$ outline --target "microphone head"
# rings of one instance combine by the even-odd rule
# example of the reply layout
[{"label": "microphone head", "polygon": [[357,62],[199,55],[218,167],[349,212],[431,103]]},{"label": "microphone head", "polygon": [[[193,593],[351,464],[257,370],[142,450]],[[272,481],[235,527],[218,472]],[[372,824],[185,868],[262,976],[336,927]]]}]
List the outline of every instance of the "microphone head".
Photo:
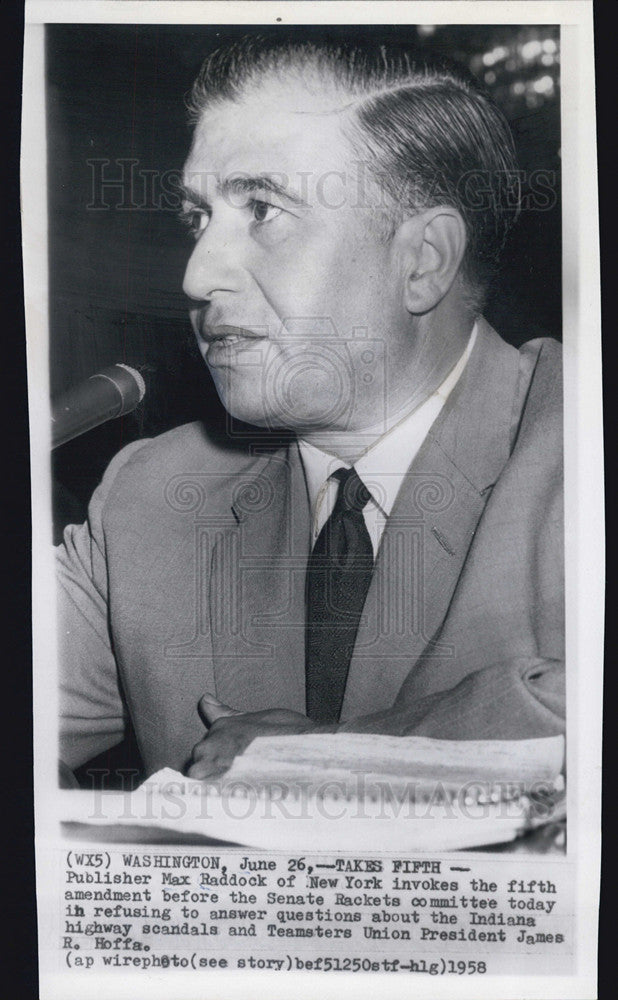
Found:
[{"label": "microphone head", "polygon": [[112,383],[118,392],[121,400],[121,406],[116,416],[124,415],[132,411],[143,400],[146,390],[145,382],[140,372],[130,366],[123,363],[117,363],[91,376],[91,380],[102,378]]},{"label": "microphone head", "polygon": [[84,382],[74,386],[52,401],[52,449],[109,420],[128,414],[136,408],[145,396],[146,385],[140,372],[123,363],[116,363],[94,374]]}]

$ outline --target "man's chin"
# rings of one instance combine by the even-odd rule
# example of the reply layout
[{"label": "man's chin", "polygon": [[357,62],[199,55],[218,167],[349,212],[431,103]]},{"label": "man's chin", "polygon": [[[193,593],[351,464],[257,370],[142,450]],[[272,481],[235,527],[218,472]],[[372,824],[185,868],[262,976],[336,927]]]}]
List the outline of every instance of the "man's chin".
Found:
[{"label": "man's chin", "polygon": [[267,431],[286,431],[292,429],[286,421],[274,414],[268,414],[263,407],[256,407],[255,401],[244,401],[235,396],[231,397],[229,393],[221,390],[217,384],[218,394],[222,404],[230,417],[234,420],[260,428]]},{"label": "man's chin", "polygon": [[302,417],[274,412],[267,412],[263,409],[257,409],[254,405],[241,403],[237,400],[231,401],[225,394],[219,393],[221,401],[228,414],[233,420],[259,428],[265,431],[280,433],[294,433],[300,436],[313,430],[322,428],[319,421],[316,426],[310,418],[304,419]]},{"label": "man's chin", "polygon": [[[275,400],[264,397],[262,384],[251,386],[242,383],[240,379],[226,378],[211,370],[215,386],[222,404],[232,419],[269,431],[278,432],[292,432],[298,435],[331,428],[331,421],[325,418],[324,412],[319,412],[319,407],[315,405],[320,400],[308,401],[305,397],[301,400],[297,398],[286,400],[287,406],[280,406],[281,400]],[[323,410],[329,409],[325,404]]]}]

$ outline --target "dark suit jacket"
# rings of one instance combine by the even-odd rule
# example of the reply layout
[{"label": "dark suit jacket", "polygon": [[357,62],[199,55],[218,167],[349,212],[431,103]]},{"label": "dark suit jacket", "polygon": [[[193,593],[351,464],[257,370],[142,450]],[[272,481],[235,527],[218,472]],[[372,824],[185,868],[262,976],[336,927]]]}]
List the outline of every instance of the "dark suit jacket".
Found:
[{"label": "dark suit jacket", "polygon": [[[114,459],[92,500],[87,524],[68,528],[59,554],[62,703],[61,756],[72,768],[121,740],[129,712],[148,772],[165,765],[181,768],[205,730],[195,707],[206,690],[237,709],[252,711],[279,706],[304,712],[304,579],[310,541],[309,503],[296,441],[215,440],[197,423],[127,447]],[[405,478],[383,536],[349,672],[342,714],[342,728],[459,739],[523,738],[558,734],[564,729],[563,620],[562,410],[558,343],[539,339],[515,351],[481,320],[477,342],[463,374]]]}]

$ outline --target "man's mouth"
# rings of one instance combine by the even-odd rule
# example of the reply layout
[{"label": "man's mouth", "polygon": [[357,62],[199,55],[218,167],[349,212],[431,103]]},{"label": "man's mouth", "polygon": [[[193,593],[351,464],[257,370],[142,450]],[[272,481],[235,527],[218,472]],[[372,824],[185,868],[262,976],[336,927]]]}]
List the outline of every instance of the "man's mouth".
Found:
[{"label": "man's mouth", "polygon": [[200,338],[204,341],[208,343],[223,341],[230,344],[240,342],[245,339],[256,340],[262,339],[268,334],[264,331],[259,332],[242,327],[225,324],[223,325],[212,325],[206,326],[200,334]]},{"label": "man's mouth", "polygon": [[267,331],[261,332],[226,324],[222,325],[204,327],[198,336],[206,349],[204,356],[208,364],[215,367],[228,365],[232,363],[237,353],[255,346],[257,342],[267,338]]}]

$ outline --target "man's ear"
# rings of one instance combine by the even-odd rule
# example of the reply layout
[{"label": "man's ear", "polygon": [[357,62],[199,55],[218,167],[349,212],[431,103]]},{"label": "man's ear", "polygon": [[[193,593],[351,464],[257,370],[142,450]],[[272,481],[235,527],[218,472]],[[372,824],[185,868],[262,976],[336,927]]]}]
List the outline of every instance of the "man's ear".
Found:
[{"label": "man's ear", "polygon": [[424,314],[434,308],[445,296],[453,284],[459,272],[466,247],[467,237],[465,224],[461,215],[456,209],[449,206],[435,206],[419,213],[403,222],[394,236],[403,266],[402,276],[404,280],[404,306],[411,314]]}]

